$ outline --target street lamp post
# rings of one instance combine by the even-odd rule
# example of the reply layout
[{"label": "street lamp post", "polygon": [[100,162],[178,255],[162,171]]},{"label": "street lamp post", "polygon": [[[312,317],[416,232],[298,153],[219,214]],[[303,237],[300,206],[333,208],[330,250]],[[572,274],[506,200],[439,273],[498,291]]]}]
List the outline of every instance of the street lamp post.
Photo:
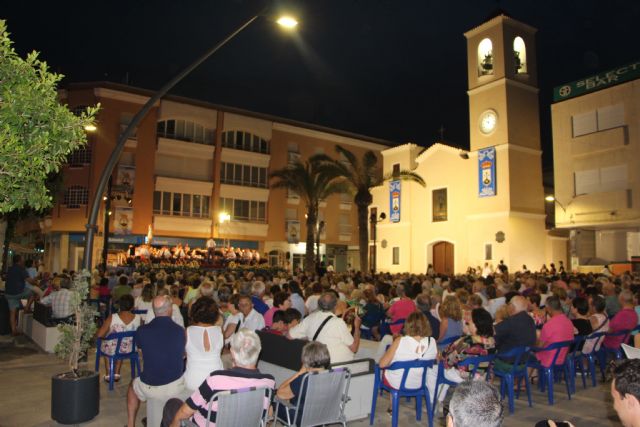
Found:
[{"label": "street lamp post", "polygon": [[[158,101],[168,93],[173,87],[187,76],[196,68],[261,16],[267,10],[263,10],[249,19],[198,58],[191,64],[168,82],[150,98],[132,119],[126,128],[121,134],[101,174],[94,196],[86,229],[85,247],[82,267],[88,270],[91,268],[93,252],[93,243],[96,230],[96,223],[99,212],[101,199],[108,181],[129,137],[154,105]],[[286,28],[293,28],[298,24],[293,18],[285,17],[279,19],[277,23]]]},{"label": "street lamp post", "polygon": [[383,211],[378,217],[374,212],[370,216],[370,221],[373,226],[372,235],[373,239],[373,248],[371,260],[371,272],[375,273],[377,269],[377,223],[382,221],[386,219],[386,215]]}]

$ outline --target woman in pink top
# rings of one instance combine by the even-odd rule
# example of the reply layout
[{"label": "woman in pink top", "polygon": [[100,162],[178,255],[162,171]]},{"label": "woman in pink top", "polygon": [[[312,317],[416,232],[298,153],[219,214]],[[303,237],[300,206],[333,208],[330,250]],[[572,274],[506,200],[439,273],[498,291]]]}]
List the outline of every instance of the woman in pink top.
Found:
[{"label": "woman in pink top", "polygon": [[270,328],[273,324],[273,316],[276,311],[280,310],[285,311],[291,307],[291,301],[289,295],[285,292],[276,292],[273,297],[273,305],[264,315],[265,327]]},{"label": "woman in pink top", "polygon": [[[391,318],[391,324],[401,319],[406,320],[408,316],[416,310],[415,304],[412,298],[412,286],[406,282],[397,286],[396,291],[400,299],[391,305],[387,312],[387,316]],[[398,335],[403,327],[402,323],[397,325],[391,325],[390,328],[393,335]]]}]

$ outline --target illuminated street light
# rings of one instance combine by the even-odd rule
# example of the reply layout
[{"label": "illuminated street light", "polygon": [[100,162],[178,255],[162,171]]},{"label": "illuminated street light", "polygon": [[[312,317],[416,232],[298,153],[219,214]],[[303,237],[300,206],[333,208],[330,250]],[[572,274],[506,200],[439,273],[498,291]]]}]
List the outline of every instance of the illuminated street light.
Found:
[{"label": "illuminated street light", "polygon": [[294,18],[290,16],[282,16],[275,22],[279,25],[284,28],[288,29],[292,29],[298,26],[298,21]]},{"label": "illuminated street light", "polygon": [[93,124],[88,124],[84,126],[84,130],[88,132],[93,132],[97,131],[97,127]]},{"label": "illuminated street light", "polygon": [[549,202],[553,202],[555,201],[555,197],[552,195],[548,195],[545,197],[545,201]]},{"label": "illuminated street light", "polygon": [[[151,97],[147,101],[131,120],[125,130],[121,133],[115,146],[99,178],[86,226],[86,232],[84,257],[82,265],[84,269],[90,270],[92,266],[93,244],[95,234],[97,230],[96,224],[100,206],[100,202],[104,193],[115,166],[118,162],[127,141],[150,110],[155,106],[157,102],[196,68],[229,42],[266,12],[268,8],[266,8],[259,13],[253,16],[215,45],[208,50],[163,86]],[[298,22],[290,17],[281,17],[277,21],[280,26],[287,28],[295,28]]]},{"label": "illuminated street light", "polygon": [[219,215],[219,223],[222,224],[223,224],[231,219],[230,214],[229,214],[225,212],[220,212]]}]

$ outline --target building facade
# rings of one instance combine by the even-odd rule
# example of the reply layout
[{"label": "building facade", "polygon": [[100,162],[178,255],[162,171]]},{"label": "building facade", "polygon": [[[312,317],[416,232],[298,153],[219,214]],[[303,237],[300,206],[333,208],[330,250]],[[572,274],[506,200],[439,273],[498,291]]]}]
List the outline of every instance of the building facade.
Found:
[{"label": "building facade", "polygon": [[375,241],[371,253],[376,255],[377,266],[381,271],[425,273],[430,263],[438,273],[453,274],[489,264],[495,268],[501,259],[513,271],[520,270],[525,263],[530,269],[538,269],[544,263],[566,261],[566,239],[549,235],[545,229],[545,206],[542,175],[535,46],[535,29],[504,15],[500,15],[465,33],[468,49],[468,63],[470,150],[466,151],[438,143],[424,150],[412,143],[382,151],[385,173],[406,169],[416,172],[426,181],[426,188],[412,182],[393,181],[375,189],[373,214],[385,213],[386,219],[377,220]]},{"label": "building facade", "polygon": [[552,113],[555,189],[555,223],[557,228],[570,230],[570,257],[572,267],[618,263],[627,263],[633,256],[640,256],[640,61],[560,86],[555,89]]},{"label": "building facade", "polygon": [[[205,246],[205,240],[212,236],[221,244],[257,250],[274,265],[301,266],[305,249],[305,207],[296,194],[269,189],[269,173],[299,159],[303,161],[318,152],[336,157],[335,145],[340,145],[361,156],[368,149],[378,153],[389,146],[388,142],[311,125],[177,97],[168,97],[158,102],[128,140],[112,177],[109,191],[104,195],[95,195],[98,179],[120,134],[151,95],[148,91],[110,83],[73,84],[60,95],[71,109],[101,103],[96,132],[89,134],[87,146],[71,154],[68,164],[63,171],[64,185],[51,214],[40,224],[44,237],[44,260],[48,271],[79,268],[84,254],[84,237],[91,201],[98,196],[103,200],[93,258],[96,265],[101,259],[106,219],[109,225],[109,246],[112,251],[143,243],[148,235],[153,245],[189,244],[192,248]],[[341,193],[321,202],[319,221],[324,221],[325,227],[320,236],[321,252],[337,270],[345,270],[348,265],[358,269],[356,210],[350,195]],[[220,213],[229,215],[227,221],[221,220]]]}]

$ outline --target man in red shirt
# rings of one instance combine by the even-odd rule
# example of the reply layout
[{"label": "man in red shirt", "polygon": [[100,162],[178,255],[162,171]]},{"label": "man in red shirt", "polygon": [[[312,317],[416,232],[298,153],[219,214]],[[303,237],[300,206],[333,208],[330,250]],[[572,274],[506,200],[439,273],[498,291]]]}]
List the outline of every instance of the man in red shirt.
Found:
[{"label": "man in red shirt", "polygon": [[[609,323],[609,333],[619,332],[625,330],[632,330],[638,323],[638,317],[635,311],[633,301],[633,294],[628,290],[623,290],[618,297],[622,308],[613,318]],[[612,349],[618,349],[625,338],[624,334],[617,336],[606,336],[602,344],[607,348]]]},{"label": "man in red shirt", "polygon": [[[552,344],[564,341],[570,341],[574,339],[574,328],[572,323],[563,312],[561,303],[559,297],[554,296],[547,298],[546,305],[546,310],[551,317],[543,326],[539,339],[539,346],[546,347]],[[537,357],[541,364],[546,367],[551,367],[556,350],[551,351],[542,351],[537,353]],[[561,348],[556,364],[560,364],[564,362],[566,356],[569,348]]]}]

